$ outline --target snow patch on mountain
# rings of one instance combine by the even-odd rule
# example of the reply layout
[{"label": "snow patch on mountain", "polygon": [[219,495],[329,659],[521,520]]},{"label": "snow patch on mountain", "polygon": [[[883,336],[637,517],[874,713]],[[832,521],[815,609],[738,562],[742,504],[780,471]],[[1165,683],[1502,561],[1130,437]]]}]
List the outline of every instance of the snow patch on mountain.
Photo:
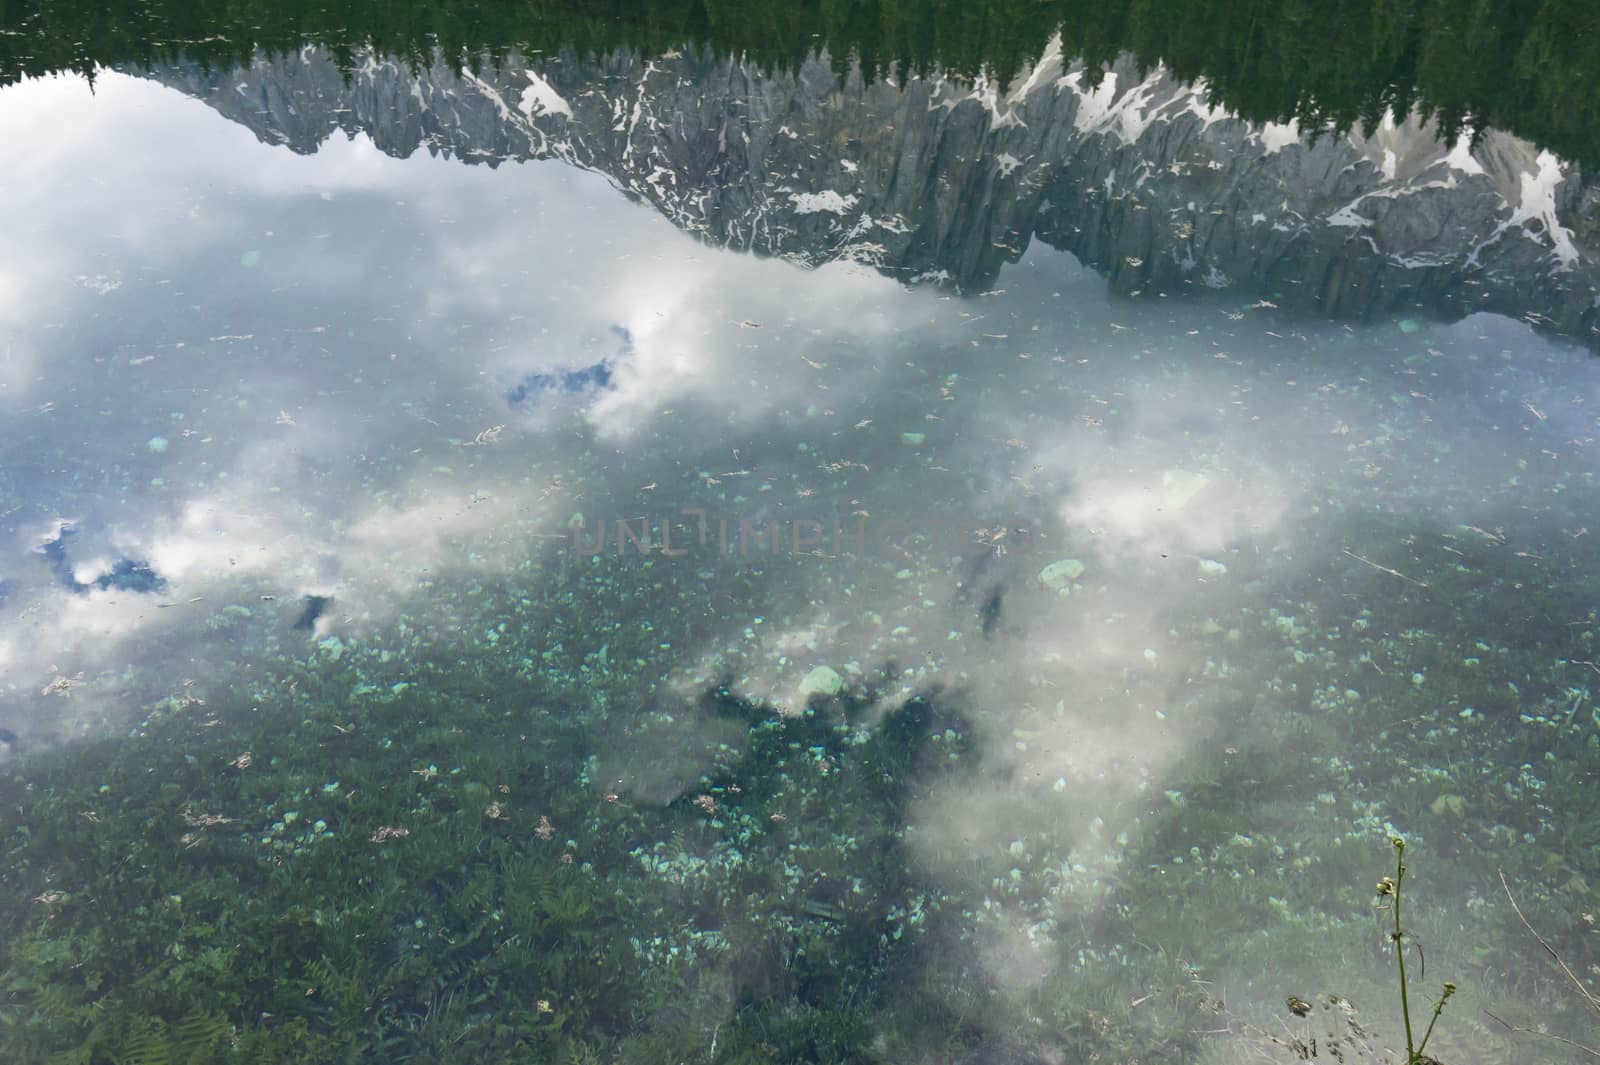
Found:
[{"label": "snow patch on mountain", "polygon": [[852,210],[857,202],[855,196],[844,196],[834,190],[826,190],[815,193],[793,193],[791,199],[796,214],[802,215],[820,213],[827,213],[842,215]]},{"label": "snow patch on mountain", "polygon": [[525,116],[531,118],[537,115],[562,115],[570,119],[573,115],[573,111],[563,96],[552,87],[549,82],[537,72],[531,69],[524,72],[529,84],[523,91],[519,108]]}]

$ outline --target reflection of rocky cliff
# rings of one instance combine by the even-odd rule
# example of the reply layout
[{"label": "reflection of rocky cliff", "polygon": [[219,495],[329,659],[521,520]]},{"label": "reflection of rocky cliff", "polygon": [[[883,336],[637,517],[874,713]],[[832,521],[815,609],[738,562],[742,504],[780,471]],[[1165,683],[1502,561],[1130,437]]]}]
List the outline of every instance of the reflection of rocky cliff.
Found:
[{"label": "reflection of rocky cliff", "polygon": [[326,53],[311,49],[225,73],[173,67],[157,75],[274,142],[309,153],[336,130],[367,133],[383,151],[404,156],[422,147],[470,162],[553,157],[601,172],[705,240],[815,265],[840,258],[867,262],[894,276],[982,288],[1035,237],[1073,253],[1108,276],[1116,291],[1149,295],[1212,288],[1350,319],[1419,307],[1451,317],[1476,309],[1499,310],[1593,343],[1600,339],[1600,184],[1517,139],[1492,132],[1475,148],[1447,148],[1415,120],[1362,135],[1301,141],[1292,127],[1252,126],[1206,107],[1203,91],[1123,65],[1092,89],[1053,53],[1006,91],[934,80],[865,85],[855,76],[840,84],[826,62],[812,62],[790,75],[765,75],[740,62],[671,54],[651,59],[620,53],[587,62],[569,56],[457,75],[440,66],[413,75],[403,64],[368,57],[347,78]]}]

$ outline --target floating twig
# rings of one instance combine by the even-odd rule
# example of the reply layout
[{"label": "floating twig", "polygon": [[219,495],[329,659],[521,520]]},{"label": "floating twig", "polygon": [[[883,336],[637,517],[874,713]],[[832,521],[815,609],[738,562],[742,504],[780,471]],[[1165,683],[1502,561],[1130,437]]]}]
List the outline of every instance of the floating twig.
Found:
[{"label": "floating twig", "polygon": [[[1499,876],[1508,899],[1518,919],[1528,931],[1556,962],[1568,979],[1583,997],[1596,1011],[1600,1013],[1600,1002],[1585,987],[1550,944],[1536,931],[1523,914],[1511,893],[1506,876],[1501,869]],[[1599,1057],[1600,1052],[1589,1051]]]},{"label": "floating twig", "polygon": [[1352,552],[1348,549],[1343,549],[1342,553],[1374,569],[1402,580],[1419,588],[1426,589],[1430,586],[1423,582],[1414,579],[1394,569],[1379,564]]}]

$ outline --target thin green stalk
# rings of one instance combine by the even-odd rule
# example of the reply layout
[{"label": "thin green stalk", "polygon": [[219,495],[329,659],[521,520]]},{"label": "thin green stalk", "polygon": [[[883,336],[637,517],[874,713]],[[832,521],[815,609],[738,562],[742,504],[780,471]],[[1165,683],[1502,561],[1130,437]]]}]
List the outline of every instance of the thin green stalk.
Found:
[{"label": "thin green stalk", "polygon": [[1392,908],[1394,920],[1394,931],[1391,937],[1395,945],[1399,973],[1401,1002],[1407,1042],[1407,1065],[1414,1065],[1419,1055],[1415,1047],[1409,1009],[1407,981],[1404,960],[1405,952],[1402,940],[1403,934],[1401,923],[1401,893],[1405,871],[1404,858],[1404,840],[1397,837],[1393,841],[1397,855],[1397,871],[1392,892]]},{"label": "thin green stalk", "polygon": [[1417,1047],[1416,1054],[1420,1060],[1423,1054],[1436,1024],[1448,999],[1456,989],[1456,985],[1452,982],[1447,981],[1443,986],[1442,995],[1435,1005],[1433,1015],[1422,1039],[1421,1044]]}]

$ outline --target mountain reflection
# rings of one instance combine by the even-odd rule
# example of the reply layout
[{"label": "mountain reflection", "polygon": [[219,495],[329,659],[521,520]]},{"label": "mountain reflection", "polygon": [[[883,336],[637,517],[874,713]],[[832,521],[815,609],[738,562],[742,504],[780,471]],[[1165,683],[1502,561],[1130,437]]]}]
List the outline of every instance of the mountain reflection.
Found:
[{"label": "mountain reflection", "polygon": [[1454,143],[1418,115],[1341,135],[1311,136],[1296,123],[1247,123],[1208,103],[1209,91],[1123,57],[1097,77],[1053,43],[1006,86],[983,78],[972,84],[938,76],[873,81],[856,69],[840,77],[824,57],[801,61],[792,71],[765,73],[756,64],[670,52],[652,57],[622,50],[587,60],[568,55],[526,61],[513,53],[476,72],[370,54],[345,58],[313,48],[220,71],[191,64],[153,69],[148,75],[198,97],[268,142],[312,153],[335,131],[368,135],[383,151],[402,157],[420,149],[474,163],[553,158],[596,171],[708,243],[814,266],[839,260],[867,264],[897,279],[982,291],[1035,240],[1068,251],[1106,276],[1117,293],[1146,300],[1188,296],[1265,302],[1297,312],[1354,320],[1422,313],[1451,320],[1483,309],[1523,317],[1538,327],[1595,343],[1600,272],[1591,239],[1600,224],[1600,201],[1581,172],[1527,142],[1493,130]]},{"label": "mountain reflection", "polygon": [[192,4],[32,0],[0,11],[0,82],[54,70],[137,69],[196,94],[266,138],[309,152],[334,128],[366,132],[392,154],[424,147],[469,161],[556,156],[600,171],[713,243],[805,262],[868,261],[896,277],[981,290],[1035,238],[1073,253],[1130,296],[1220,288],[1317,314],[1356,319],[1419,311],[1450,319],[1492,309],[1595,344],[1600,193],[1577,165],[1600,160],[1594,77],[1600,66],[1600,14],[1577,0],[1477,3],[1460,0],[1338,0],[1332,3],[1090,4],[1073,0],[751,3],[716,0],[338,5],[299,0],[263,11],[221,0]]}]

